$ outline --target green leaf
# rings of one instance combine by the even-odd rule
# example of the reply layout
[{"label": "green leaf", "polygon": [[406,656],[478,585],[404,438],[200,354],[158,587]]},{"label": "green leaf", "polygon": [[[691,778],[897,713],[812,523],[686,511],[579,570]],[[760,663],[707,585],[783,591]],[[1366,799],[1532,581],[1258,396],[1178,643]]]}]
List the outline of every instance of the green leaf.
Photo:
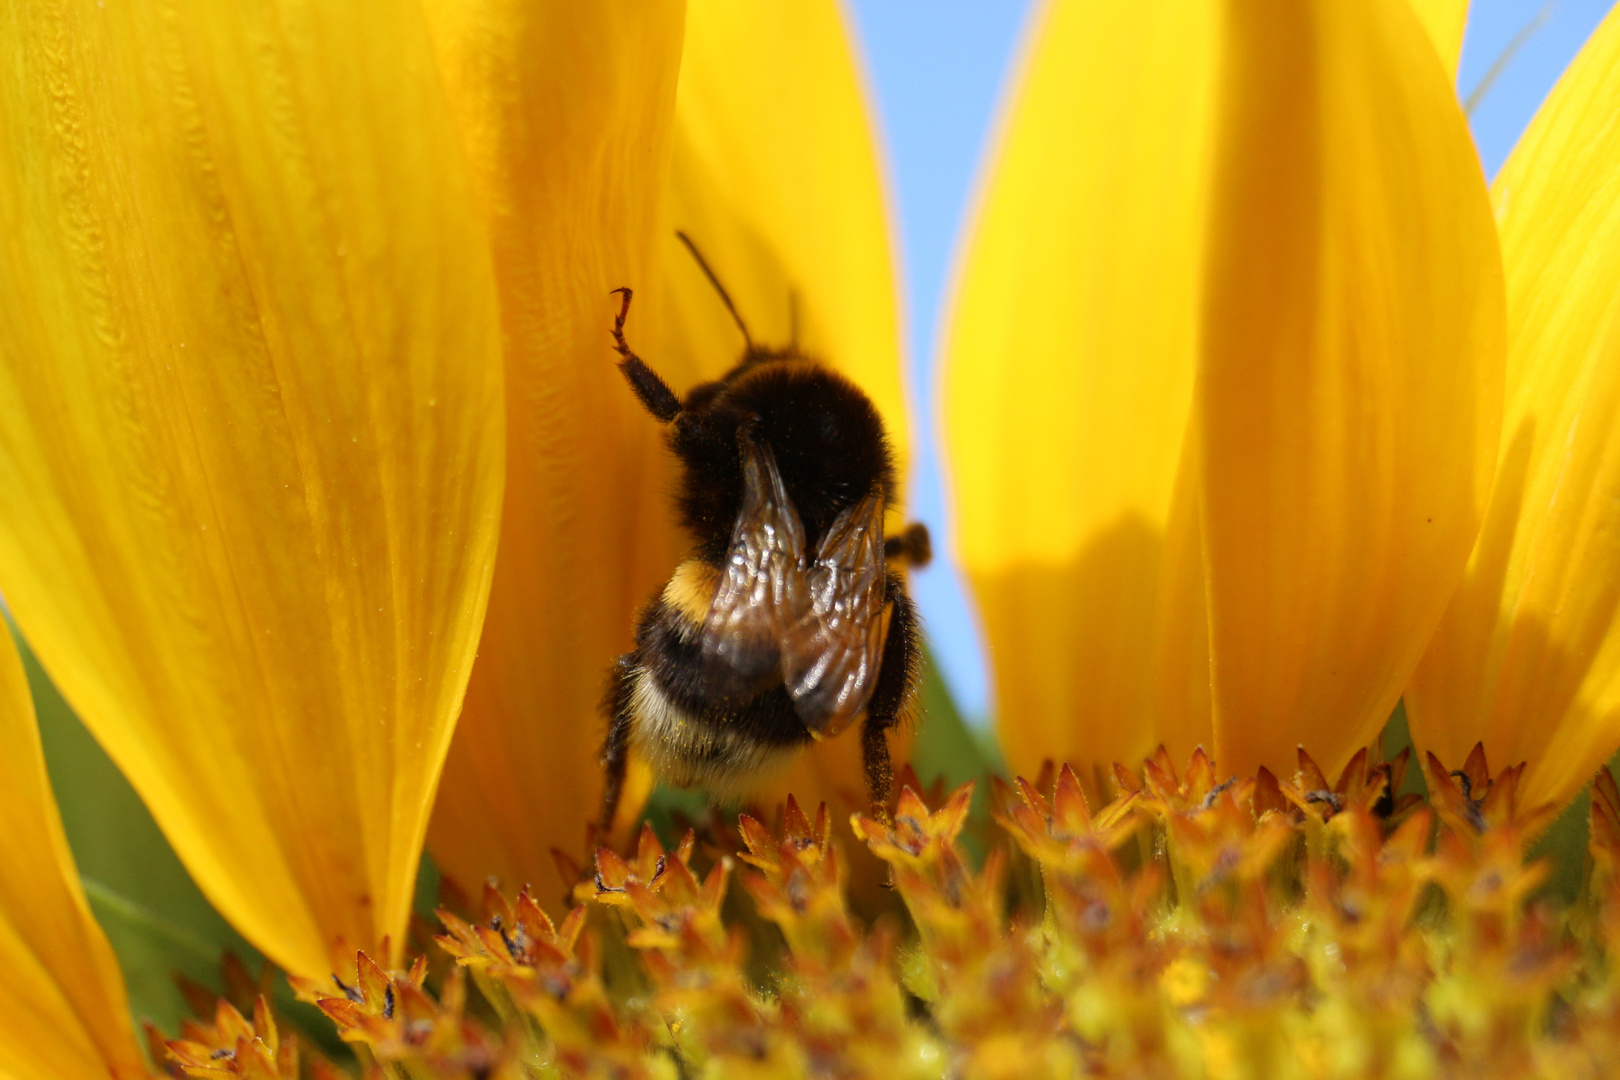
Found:
[{"label": "green leaf", "polygon": [[925,785],[942,776],[951,789],[970,780],[980,781],[981,790],[990,775],[1006,775],[1005,766],[988,732],[970,727],[963,719],[929,651],[924,649],[919,699],[919,731],[912,750],[911,764]]},{"label": "green leaf", "polygon": [[[199,984],[219,990],[223,945],[144,907],[94,879],[81,875],[93,914],[106,933],[120,961],[136,1020],[148,1019],[169,1035],[177,1034],[180,1019],[191,1015],[176,987],[175,974],[181,974]],[[244,945],[235,949],[240,955],[252,956],[251,950]]]},{"label": "green leaf", "polygon": [[1544,858],[1550,861],[1552,869],[1547,880],[1538,891],[1537,895],[1554,897],[1566,903],[1573,903],[1579,896],[1584,885],[1590,808],[1590,784],[1581,789],[1571,804],[1563,810],[1548,829],[1533,845],[1528,856],[1529,861]]},{"label": "green leaf", "polygon": [[[710,798],[702,788],[679,788],[659,781],[650,794],[642,813],[642,821],[650,825],[658,839],[667,849],[677,846],[692,823],[703,821],[710,811]],[[737,807],[730,807],[734,813]]]},{"label": "green leaf", "polygon": [[919,729],[911,751],[911,764],[921,782],[926,786],[943,777],[949,791],[969,781],[976,782],[967,825],[960,840],[976,864],[982,864],[995,835],[990,823],[990,776],[1006,776],[1006,767],[988,731],[968,726],[961,715],[928,649],[924,649],[918,708]]},{"label": "green leaf", "polygon": [[1396,704],[1381,736],[1381,747],[1384,761],[1393,761],[1404,749],[1411,748],[1412,754],[1400,790],[1394,793],[1397,797],[1415,793],[1427,800],[1428,791],[1421,765],[1421,758],[1412,740],[1403,699]]},{"label": "green leaf", "polygon": [[[1552,863],[1552,871],[1537,895],[1549,895],[1571,905],[1578,900],[1587,884],[1591,794],[1591,786],[1588,782],[1533,846],[1529,854],[1530,859],[1546,858]],[[1607,767],[1613,775],[1620,776],[1620,751],[1608,762]]]}]

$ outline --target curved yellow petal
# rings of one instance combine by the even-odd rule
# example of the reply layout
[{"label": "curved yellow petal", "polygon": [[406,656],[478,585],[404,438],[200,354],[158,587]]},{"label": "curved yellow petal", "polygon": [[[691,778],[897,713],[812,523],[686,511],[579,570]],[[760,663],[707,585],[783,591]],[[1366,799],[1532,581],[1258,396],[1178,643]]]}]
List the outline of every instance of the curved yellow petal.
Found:
[{"label": "curved yellow petal", "polygon": [[474,889],[490,874],[511,885],[554,883],[551,847],[581,855],[587,824],[594,819],[602,781],[597,756],[605,726],[598,707],[613,659],[629,648],[635,611],[671,572],[680,552],[666,498],[672,473],[658,423],[639,406],[616,368],[609,335],[620,285],[637,290],[626,333],[640,354],[679,388],[696,375],[673,364],[657,349],[659,215],[681,49],[683,4],[678,0],[649,4],[445,0],[427,5],[439,62],[464,134],[488,220],[499,286],[507,395],[507,487],[498,564],[479,657],[439,794],[429,843],[442,870]]},{"label": "curved yellow petal", "polygon": [[691,0],[680,82],[668,214],[670,228],[661,239],[665,284],[663,353],[686,370],[713,378],[741,358],[742,339],[713,289],[672,232],[679,229],[692,238],[721,279],[757,342],[778,347],[796,340],[802,350],[847,375],[870,394],[883,416],[896,451],[898,476],[905,477],[908,450],[895,265],[884,175],[862,73],[838,3],[829,0],[763,5],[750,0]]},{"label": "curved yellow petal", "polygon": [[112,949],[90,912],[51,791],[26,677],[10,634],[0,627],[0,822],[0,946],[0,1075],[12,1080],[103,1080],[110,1074],[121,1079],[146,1076],[131,1022],[124,984]]},{"label": "curved yellow petal", "polygon": [[[871,396],[883,417],[893,446],[897,476],[906,477],[908,450],[895,264],[884,174],[864,81],[849,29],[835,0],[770,5],[746,0],[690,0],[685,49],[677,98],[677,123],[662,258],[666,289],[660,354],[680,370],[713,379],[741,358],[743,339],[712,288],[672,230],[689,235],[726,287],[756,343],[780,347],[793,343],[857,383]],[[854,733],[814,747],[761,793],[768,800],[790,790],[809,805],[828,798],[836,810],[846,791],[865,792],[857,737]],[[891,735],[891,752],[898,762],[906,756],[906,732]],[[905,521],[895,513],[890,528]]]},{"label": "curved yellow petal", "polygon": [[[1202,590],[1194,483],[1181,464],[1192,403],[1212,127],[1219,9],[1201,0],[1139,5],[1060,0],[1045,5],[1034,25],[960,265],[943,354],[943,433],[954,501],[954,542],[980,608],[993,667],[999,737],[1013,771],[1032,775],[1044,757],[1101,765],[1143,756],[1163,737],[1182,754],[1208,739],[1208,713],[1192,693],[1158,699],[1167,679],[1193,691],[1208,672],[1199,620],[1191,606]],[[1161,584],[1179,600],[1160,604]]]},{"label": "curved yellow petal", "polygon": [[1500,300],[1488,206],[1461,115],[1416,21],[1398,2],[1364,5],[1232,4],[1222,19],[1212,6],[1052,4],[1043,14],[965,259],[946,357],[945,429],[957,503],[958,541],[990,638],[1004,746],[1015,769],[1032,769],[1047,755],[1095,762],[1135,756],[1162,738],[1182,753],[1213,730],[1223,769],[1282,763],[1301,739],[1330,759],[1349,753],[1386,715],[1457,572],[1474,530],[1490,465],[1500,361]]},{"label": "curved yellow petal", "polygon": [[1502,373],[1502,296],[1496,240],[1477,159],[1460,108],[1429,43],[1403,0],[1235,0],[1229,6],[1199,374],[1203,513],[1217,753],[1223,773],[1288,768],[1300,742],[1331,772],[1378,731],[1399,695],[1461,574],[1481,518],[1495,461]]},{"label": "curved yellow petal", "polygon": [[1529,762],[1523,788],[1529,798],[1566,801],[1620,745],[1620,14],[1611,13],[1555,88],[1493,186],[1507,285],[1509,332],[1501,458],[1489,513],[1467,572],[1406,694],[1413,738],[1448,761],[1461,761],[1476,740],[1483,739],[1492,763]]},{"label": "curved yellow petal", "polygon": [[430,803],[473,656],[491,572],[501,484],[502,413],[493,286],[487,251],[420,16],[414,9],[315,3],[132,5],[74,2],[8,5],[0,15],[0,139],[9,150],[0,177],[0,539],[0,589],[50,675],[135,786],[210,900],[281,967],[323,976],[337,943],[374,950],[402,939]]},{"label": "curved yellow petal", "polygon": [[1469,0],[1407,0],[1440,56],[1443,67],[1451,78],[1455,79],[1463,44],[1470,5]]},{"label": "curved yellow petal", "polygon": [[[506,320],[510,453],[506,522],[488,626],[436,812],[433,841],[439,864],[458,880],[551,881],[551,847],[578,852],[600,795],[601,694],[610,663],[629,647],[635,612],[672,572],[683,550],[669,500],[674,472],[659,425],[636,403],[614,367],[607,334],[614,306],[606,291],[621,284],[638,290],[627,331],[636,350],[679,392],[726,371],[741,355],[742,338],[674,230],[685,229],[723,280],[760,343],[790,341],[790,296],[796,296],[801,342],[869,388],[904,447],[894,289],[881,187],[860,87],[833,4],[768,5],[701,0],[686,11],[682,52],[681,4],[619,19],[594,5],[438,4],[441,45],[489,193]],[[639,791],[629,791],[625,811],[639,807]],[[644,794],[646,773],[631,774]]]}]

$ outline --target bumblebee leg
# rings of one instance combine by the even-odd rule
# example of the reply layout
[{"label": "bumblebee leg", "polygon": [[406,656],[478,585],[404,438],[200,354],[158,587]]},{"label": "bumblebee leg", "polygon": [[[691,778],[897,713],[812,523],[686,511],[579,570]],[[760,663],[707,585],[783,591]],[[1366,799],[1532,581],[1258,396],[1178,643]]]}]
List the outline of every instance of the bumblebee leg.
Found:
[{"label": "bumblebee leg", "polygon": [[632,723],[631,696],[635,668],[632,653],[621,657],[612,669],[606,701],[609,722],[600,757],[604,775],[604,783],[599,820],[602,842],[606,842],[617,810],[627,769],[629,740]]},{"label": "bumblebee leg", "polygon": [[886,735],[886,729],[873,722],[870,716],[862,728],[862,753],[872,815],[880,821],[889,822],[889,814],[887,804],[892,787],[893,773],[892,763]]},{"label": "bumblebee leg", "polygon": [[899,535],[887,538],[885,542],[885,560],[903,559],[910,568],[921,568],[927,566],[931,560],[932,552],[930,535],[926,526],[919,522],[913,522]]},{"label": "bumblebee leg", "polygon": [[880,667],[862,730],[862,750],[869,794],[874,816],[886,821],[888,817],[887,805],[892,787],[892,767],[886,736],[888,729],[896,725],[915,690],[920,674],[920,628],[914,606],[899,578],[891,573],[887,580],[887,597],[892,607],[888,632]]},{"label": "bumblebee leg", "polygon": [[623,331],[632,297],[632,290],[625,286],[611,291],[622,295],[621,309],[615,318],[612,332],[616,350],[621,357],[618,367],[645,408],[663,423],[670,423],[681,411],[680,401],[668,384],[631,350],[626,341]]}]

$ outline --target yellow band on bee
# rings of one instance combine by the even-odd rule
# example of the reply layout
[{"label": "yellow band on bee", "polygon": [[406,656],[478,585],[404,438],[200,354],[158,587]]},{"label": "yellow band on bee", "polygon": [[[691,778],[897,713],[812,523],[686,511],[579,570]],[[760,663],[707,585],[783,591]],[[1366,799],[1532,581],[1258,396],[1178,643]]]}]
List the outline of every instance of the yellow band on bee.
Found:
[{"label": "yellow band on bee", "polygon": [[698,559],[684,561],[676,570],[664,589],[663,598],[666,603],[694,623],[700,626],[705,622],[718,585],[718,570]]}]

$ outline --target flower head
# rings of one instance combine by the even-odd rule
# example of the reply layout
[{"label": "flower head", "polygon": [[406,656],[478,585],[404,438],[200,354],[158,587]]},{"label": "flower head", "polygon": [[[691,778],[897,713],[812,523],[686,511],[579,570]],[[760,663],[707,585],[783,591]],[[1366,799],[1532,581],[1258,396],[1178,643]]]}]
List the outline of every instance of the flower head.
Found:
[{"label": "flower head", "polygon": [[[1620,25],[1612,15],[1489,191],[1451,88],[1465,6],[1445,0],[1043,5],[964,253],[946,351],[945,410],[962,556],[997,652],[1003,742],[1015,767],[1073,761],[997,791],[995,816],[1012,839],[979,862],[965,849],[973,786],[932,802],[904,783],[892,814],[847,814],[856,740],[833,742],[798,766],[778,831],[744,815],[735,839],[630,832],[646,772],[607,835],[591,835],[600,674],[678,554],[657,439],[607,361],[611,290],[645,287],[659,367],[685,390],[736,359],[735,325],[674,231],[696,236],[759,340],[791,342],[861,382],[903,445],[898,320],[881,177],[854,56],[835,5],[661,0],[633,19],[596,5],[488,0],[364,12],[285,0],[237,9],[188,1],[161,11],[73,2],[0,15],[0,124],[16,151],[0,178],[0,461],[0,593],[53,678],[132,781],[206,894],[381,1075],[768,1075],[1194,1073],[1416,1074],[1589,1066],[1614,1046],[1618,794],[1607,772],[1594,785],[1585,898],[1567,913],[1541,896],[1550,871],[1529,846],[1616,743],[1615,370],[1611,338]],[[112,948],[91,915],[55,814],[17,654],[0,642],[0,1072],[26,1077],[333,1075],[261,997],[216,1008],[143,1060]],[[423,839],[451,880],[487,881],[482,919],[443,912],[438,963],[403,954]],[[1405,764],[1363,749],[1404,694],[1432,809],[1399,792]],[[857,853],[880,861],[908,920],[863,925],[846,897]],[[554,864],[575,907],[554,920],[541,899]]]}]

